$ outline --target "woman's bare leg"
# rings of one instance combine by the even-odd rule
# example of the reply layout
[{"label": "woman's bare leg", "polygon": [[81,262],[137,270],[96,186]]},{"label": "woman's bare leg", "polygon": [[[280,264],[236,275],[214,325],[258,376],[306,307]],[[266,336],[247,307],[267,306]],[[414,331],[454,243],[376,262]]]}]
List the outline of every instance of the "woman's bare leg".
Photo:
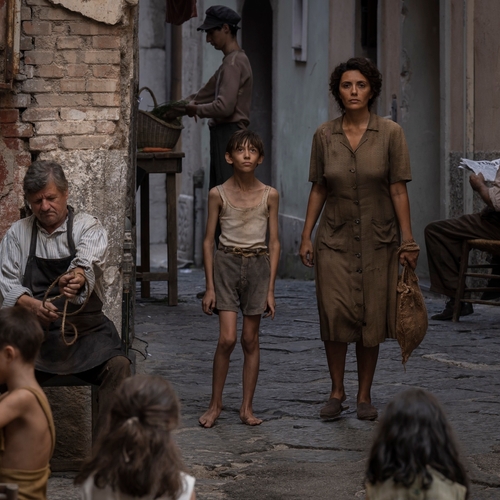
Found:
[{"label": "woman's bare leg", "polygon": [[220,334],[215,354],[213,364],[212,394],[210,404],[208,409],[199,419],[200,425],[207,428],[212,427],[222,411],[222,394],[229,367],[230,356],[236,344],[237,336],[237,313],[230,311],[219,311]]},{"label": "woman's bare leg", "polygon": [[253,414],[252,402],[258,378],[260,361],[259,330],[261,315],[255,315],[253,316],[244,316],[243,321],[243,328],[241,340],[244,355],[243,376],[243,401],[240,410],[240,418],[242,422],[248,425],[258,425],[262,423],[261,419],[256,418]]},{"label": "woman's bare leg", "polygon": [[330,398],[338,398],[341,402],[345,400],[344,375],[347,350],[348,344],[344,342],[328,341],[324,341],[325,348],[329,370],[332,382],[332,387],[330,395]]},{"label": "woman's bare leg", "polygon": [[366,403],[371,404],[371,389],[379,353],[379,346],[371,347],[367,347],[363,346],[362,341],[356,342],[356,352],[358,375],[358,382],[359,386],[357,398],[357,403]]}]

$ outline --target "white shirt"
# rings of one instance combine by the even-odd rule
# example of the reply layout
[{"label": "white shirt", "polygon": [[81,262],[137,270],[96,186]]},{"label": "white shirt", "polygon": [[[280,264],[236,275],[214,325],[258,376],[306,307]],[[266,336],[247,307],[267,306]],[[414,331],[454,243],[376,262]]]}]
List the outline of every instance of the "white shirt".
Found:
[{"label": "white shirt", "polygon": [[500,168],[499,168],[496,175],[495,179],[493,183],[493,186],[488,189],[491,202],[492,202],[493,207],[496,211],[500,211]]},{"label": "white shirt", "polygon": [[[104,295],[101,280],[108,242],[106,231],[96,217],[83,213],[75,213],[73,221],[73,235],[76,251],[76,255],[70,264],[69,269],[80,267],[85,270],[86,282],[84,291],[71,301],[77,304],[83,303],[87,294],[95,290],[101,301]],[[7,307],[14,306],[21,295],[25,294],[32,296],[32,291],[22,285],[22,283],[29,254],[34,215],[16,222],[11,226],[0,243],[0,307]],[[56,259],[68,257],[70,253],[67,236],[67,218],[64,223],[50,234],[38,224],[38,236],[36,248],[36,256],[45,259]]]},{"label": "white shirt", "polygon": [[[96,487],[94,483],[94,476],[90,475],[82,485],[81,489],[82,495],[82,500],[154,500],[154,494],[138,498],[139,497],[132,497],[119,491],[114,491],[109,487],[102,489]],[[175,500],[190,500],[194,490],[195,478],[185,473],[181,472],[181,476],[183,481],[183,489],[181,495]],[[171,500],[167,497],[163,495],[156,500]]]}]

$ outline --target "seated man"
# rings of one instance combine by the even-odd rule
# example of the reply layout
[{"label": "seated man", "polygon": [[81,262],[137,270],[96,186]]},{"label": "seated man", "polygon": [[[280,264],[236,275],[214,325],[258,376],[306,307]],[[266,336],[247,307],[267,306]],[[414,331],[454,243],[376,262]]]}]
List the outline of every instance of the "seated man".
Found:
[{"label": "seated man", "polygon": [[[436,320],[452,320],[456,292],[458,285],[458,278],[463,241],[470,239],[500,239],[500,168],[492,187],[488,187],[482,174],[469,176],[472,189],[478,193],[487,205],[480,214],[464,215],[457,218],[430,223],[425,230],[425,236],[431,285],[430,290],[450,297],[443,311],[430,318]],[[472,304],[463,303],[461,309],[461,317],[473,313]]]},{"label": "seated man", "polygon": [[[33,215],[14,223],[0,242],[0,306],[5,307],[19,305],[35,313],[46,332],[44,341],[35,365],[37,379],[41,384],[56,375],[72,374],[90,383],[99,385],[99,412],[96,428],[101,429],[111,394],[123,379],[130,375],[130,361],[125,355],[121,340],[114,325],[102,312],[102,279],[104,259],[107,247],[107,233],[97,219],[85,213],[74,213],[73,208],[67,205],[68,193],[68,184],[61,165],[47,161],[36,161],[29,167],[24,180],[24,195]],[[43,298],[47,290],[57,279],[57,285],[50,291],[50,298],[63,294],[62,298],[43,304]],[[63,336],[61,330],[63,307],[68,298],[66,323]],[[83,309],[74,316],[68,315],[78,310],[86,300]],[[76,326],[76,336],[68,322]]]}]

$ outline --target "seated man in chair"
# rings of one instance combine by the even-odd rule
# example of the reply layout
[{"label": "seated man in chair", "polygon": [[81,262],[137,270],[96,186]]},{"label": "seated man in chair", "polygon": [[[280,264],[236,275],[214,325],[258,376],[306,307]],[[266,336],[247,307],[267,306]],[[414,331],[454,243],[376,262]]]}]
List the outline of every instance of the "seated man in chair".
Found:
[{"label": "seated man in chair", "polygon": [[[499,169],[492,187],[488,187],[482,174],[470,176],[470,184],[473,190],[479,194],[487,206],[480,213],[467,215],[452,219],[432,222],[425,229],[425,236],[431,285],[430,290],[450,297],[449,298],[442,312],[430,318],[436,320],[452,320],[455,301],[463,242],[470,239],[483,239],[500,240],[500,170]],[[464,316],[473,313],[472,304],[462,303],[460,316]]]},{"label": "seated man in chair", "polygon": [[[114,325],[102,312],[103,289],[102,284],[103,265],[107,247],[107,233],[96,218],[84,213],[74,213],[73,208],[67,205],[68,195],[68,184],[62,168],[58,163],[47,161],[36,161],[29,167],[24,179],[24,195],[33,215],[15,222],[7,232],[0,244],[0,307],[19,305],[35,313],[45,332],[45,338],[35,365],[37,379],[41,384],[56,375],[75,375],[86,382],[99,385],[99,413],[96,425],[96,431],[101,428],[111,394],[123,379],[130,375],[130,361],[125,355],[120,337]],[[61,298],[43,303],[44,295],[54,282],[57,282],[48,295],[52,298],[62,294]],[[63,310],[67,299],[65,332],[61,331]]]}]

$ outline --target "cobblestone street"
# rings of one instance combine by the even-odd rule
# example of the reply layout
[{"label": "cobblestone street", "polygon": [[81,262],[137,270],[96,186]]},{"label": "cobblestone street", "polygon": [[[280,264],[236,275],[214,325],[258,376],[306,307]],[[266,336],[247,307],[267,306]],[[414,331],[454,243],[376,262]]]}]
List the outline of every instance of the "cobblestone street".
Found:
[{"label": "cobblestone street", "polygon": [[[146,355],[146,359],[137,352],[137,371],[162,375],[172,382],[182,402],[182,424],[177,436],[186,464],[197,479],[197,498],[204,500],[228,499],[249,500],[364,498],[363,477],[366,457],[377,422],[357,421],[355,407],[357,381],[354,346],[349,348],[346,372],[349,410],[337,421],[324,423],[319,418],[319,410],[328,397],[330,383],[323,346],[320,341],[313,281],[277,280],[277,315],[274,321],[266,319],[261,322],[261,371],[254,402],[254,413],[265,420],[261,426],[251,428],[240,423],[238,412],[241,399],[242,352],[239,346],[235,349],[224,394],[224,410],[214,429],[202,429],[196,421],[207,406],[210,398],[212,360],[218,336],[218,318],[203,315],[197,293],[205,289],[202,270],[183,269],[179,272],[180,299],[178,307],[168,307],[165,300],[166,284],[154,284],[152,299],[138,299],[136,313],[136,338],[134,347]],[[471,500],[500,499],[500,366],[498,359],[500,348],[500,308],[477,306],[475,313],[458,323],[430,321],[428,335],[403,370],[398,343],[391,340],[382,345],[373,390],[373,403],[381,410],[394,395],[407,387],[416,386],[432,391],[442,402],[460,441],[472,482]],[[49,499],[79,499],[77,491],[71,486],[73,474],[56,473],[49,481]],[[429,314],[435,313],[444,306],[441,298],[425,292]]]}]

